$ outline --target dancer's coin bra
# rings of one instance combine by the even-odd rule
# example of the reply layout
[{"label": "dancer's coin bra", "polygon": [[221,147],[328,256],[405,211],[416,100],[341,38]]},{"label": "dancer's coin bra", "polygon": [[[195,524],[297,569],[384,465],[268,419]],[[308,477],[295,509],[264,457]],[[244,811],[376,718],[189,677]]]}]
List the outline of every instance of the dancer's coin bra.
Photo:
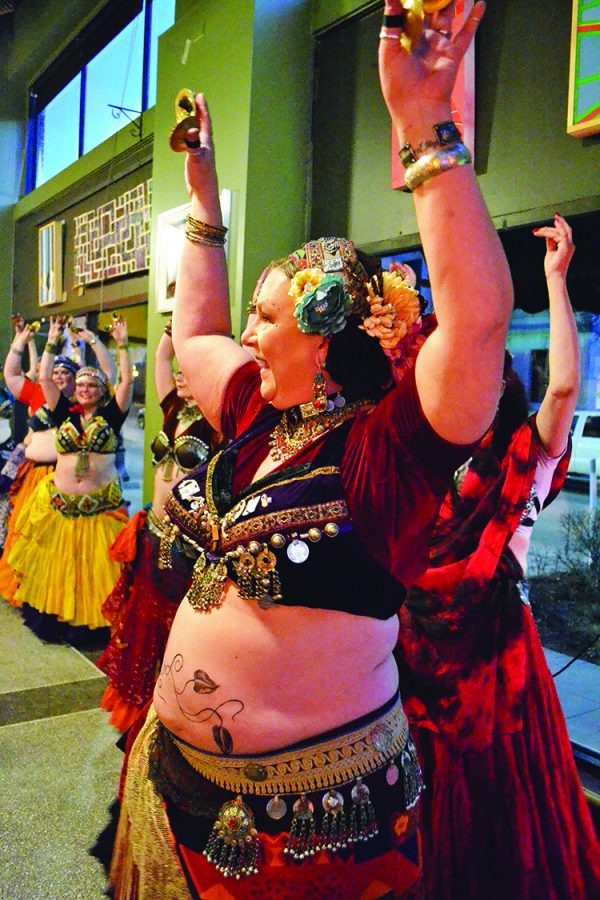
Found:
[{"label": "dancer's coin bra", "polygon": [[199,438],[185,433],[178,436],[172,442],[165,430],[161,430],[151,443],[152,463],[157,466],[164,463],[171,458],[178,468],[186,473],[191,471],[208,459],[209,447],[207,443]]},{"label": "dancer's coin bra", "polygon": [[105,454],[115,453],[117,445],[117,437],[111,426],[100,416],[95,416],[85,428],[79,430],[73,421],[67,421],[62,424],[57,432],[56,441],[57,451],[62,454],[77,452],[84,446],[89,452]]},{"label": "dancer's coin bra", "polygon": [[284,467],[251,484],[237,496],[232,495],[232,478],[236,457],[241,447],[262,431],[271,431],[282,413],[267,406],[246,432],[177,484],[166,501],[163,538],[159,555],[160,568],[169,568],[173,548],[196,558],[192,584],[186,598],[193,607],[208,613],[222,604],[224,579],[233,579],[243,599],[255,600],[264,608],[274,604],[307,606],[384,619],[396,614],[406,592],[400,583],[365,552],[354,528],[344,495],[340,466],[352,421],[345,422],[325,437],[321,448],[312,462]]},{"label": "dancer's coin bra", "polygon": [[117,436],[127,415],[121,411],[113,397],[106,406],[100,408],[97,414],[83,427],[79,413],[71,407],[66,398],[61,398],[53,413],[54,420],[58,426],[56,437],[56,444],[57,452],[61,454],[76,453],[84,450],[89,453],[110,454],[115,453],[117,448]]}]

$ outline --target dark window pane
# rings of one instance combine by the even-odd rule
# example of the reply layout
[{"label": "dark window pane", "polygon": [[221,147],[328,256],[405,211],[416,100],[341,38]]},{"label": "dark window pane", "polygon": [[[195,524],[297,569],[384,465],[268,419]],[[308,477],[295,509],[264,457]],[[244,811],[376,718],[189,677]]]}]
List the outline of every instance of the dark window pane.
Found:
[{"label": "dark window pane", "polygon": [[586,421],[583,430],[583,437],[600,437],[600,416],[589,416]]},{"label": "dark window pane", "polygon": [[[131,23],[88,63],[87,70],[84,141],[84,153],[88,152],[128,123],[128,119],[122,114],[116,118],[109,104],[135,110],[138,114],[141,110],[141,101],[144,25],[143,13],[139,13]],[[130,113],[129,116],[135,117],[135,113]]]},{"label": "dark window pane", "polygon": [[159,36],[173,24],[175,20],[175,0],[153,0],[151,8],[151,32],[150,55],[148,78],[148,107],[154,106],[156,101],[157,67],[158,41]]},{"label": "dark window pane", "polygon": [[79,117],[81,76],[79,73],[54,99],[50,101],[38,115],[37,120],[36,174],[35,186],[39,186],[78,159],[79,145]]},{"label": "dark window pane", "polygon": [[573,435],[575,428],[577,424],[579,416],[578,418],[577,414],[573,419],[570,429],[570,434]]},{"label": "dark window pane", "polygon": [[531,355],[531,379],[530,400],[534,403],[541,403],[544,397],[548,384],[548,352],[545,348],[538,350],[532,350]]}]

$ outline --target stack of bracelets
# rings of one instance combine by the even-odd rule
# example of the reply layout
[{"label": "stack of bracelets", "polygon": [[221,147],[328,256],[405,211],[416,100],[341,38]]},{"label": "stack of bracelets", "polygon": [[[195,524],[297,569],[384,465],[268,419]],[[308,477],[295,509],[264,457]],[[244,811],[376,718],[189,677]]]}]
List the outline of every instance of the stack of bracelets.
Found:
[{"label": "stack of bracelets", "polygon": [[405,185],[410,192],[429,179],[450,169],[470,163],[472,159],[468,148],[463,144],[461,135],[453,121],[450,120],[433,125],[433,130],[436,136],[435,140],[421,142],[415,149],[408,143],[404,143],[399,152],[400,158],[406,170],[405,175]]},{"label": "stack of bracelets", "polygon": [[207,246],[212,246],[223,247],[225,243],[227,231],[226,227],[207,224],[189,215],[187,217],[185,233],[187,239],[193,242]]}]

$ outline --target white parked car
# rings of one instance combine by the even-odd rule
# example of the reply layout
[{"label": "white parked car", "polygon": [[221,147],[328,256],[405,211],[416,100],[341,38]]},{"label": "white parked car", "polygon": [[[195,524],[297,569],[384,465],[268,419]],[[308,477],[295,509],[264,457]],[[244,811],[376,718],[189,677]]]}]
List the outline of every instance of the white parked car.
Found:
[{"label": "white parked car", "polygon": [[589,477],[590,467],[590,459],[595,458],[597,476],[600,477],[600,410],[579,410],[575,412],[571,429],[571,434],[573,447],[568,471],[568,475]]}]

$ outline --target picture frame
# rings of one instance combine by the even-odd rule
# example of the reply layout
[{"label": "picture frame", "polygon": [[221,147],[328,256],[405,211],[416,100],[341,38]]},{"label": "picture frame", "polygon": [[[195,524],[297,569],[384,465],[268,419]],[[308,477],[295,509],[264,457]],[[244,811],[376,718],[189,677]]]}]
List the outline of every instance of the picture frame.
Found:
[{"label": "picture frame", "polygon": [[[156,259],[156,312],[172,312],[173,308],[175,287],[181,253],[185,236],[186,220],[191,208],[191,203],[187,202],[159,214],[157,218]],[[220,194],[220,200],[224,226],[229,229],[224,248],[227,257],[231,238],[234,198],[234,192],[225,188]]]},{"label": "picture frame", "polygon": [[569,89],[567,121],[567,133],[574,137],[581,138],[600,132],[600,0],[573,0],[571,32]]},{"label": "picture frame", "polygon": [[65,302],[67,293],[63,291],[63,245],[64,221],[54,220],[39,227],[38,232],[38,306],[43,307]]}]

